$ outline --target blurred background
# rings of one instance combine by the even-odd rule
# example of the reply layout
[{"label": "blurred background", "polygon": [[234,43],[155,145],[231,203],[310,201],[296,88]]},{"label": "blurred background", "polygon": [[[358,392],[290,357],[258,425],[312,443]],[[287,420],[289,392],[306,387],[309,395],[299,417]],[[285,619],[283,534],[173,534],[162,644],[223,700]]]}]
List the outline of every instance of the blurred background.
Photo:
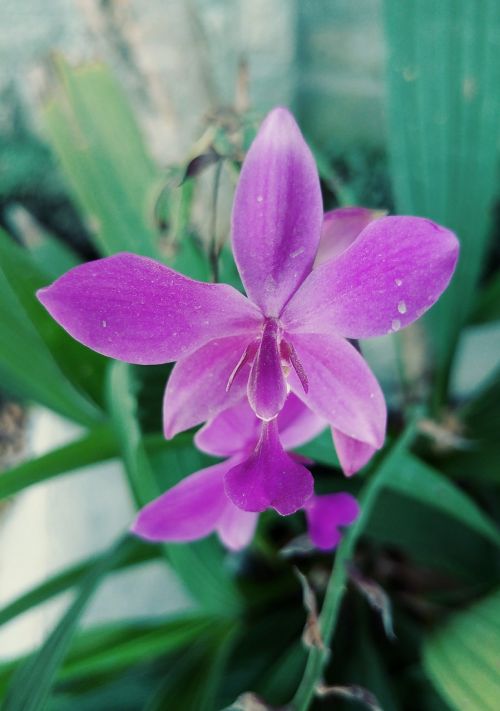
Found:
[{"label": "blurred background", "polygon": [[[118,369],[67,339],[34,300],[33,291],[81,261],[124,249],[156,257],[197,279],[211,279],[212,246],[218,244],[221,279],[238,285],[227,242],[232,194],[243,156],[264,113],[277,104],[290,106],[317,158],[327,208],[352,204],[432,218],[456,231],[461,241],[461,261],[449,291],[424,320],[404,332],[362,344],[363,352],[381,382],[390,407],[389,446],[399,437],[416,402],[425,407],[410,454],[394,464],[394,486],[383,491],[359,541],[353,578],[336,632],[328,680],[345,691],[317,702],[318,708],[370,708],[424,710],[497,711],[500,692],[498,672],[500,459],[500,214],[498,170],[500,88],[500,5],[494,0],[357,0],[73,0],[3,0],[0,6],[0,448],[0,693],[9,709],[221,709],[248,690],[276,706],[289,702],[302,675],[306,653],[299,640],[306,615],[292,563],[307,573],[320,605],[332,563],[331,556],[281,557],[280,550],[303,531],[303,522],[264,515],[253,548],[238,555],[225,554],[215,540],[163,550],[129,541],[118,563],[114,546],[147,496],[136,482],[151,474],[159,491],[208,462],[188,439],[168,448],[161,439],[160,400],[170,367]],[[344,488],[330,440],[324,437],[308,447],[319,486]],[[349,486],[354,493],[384,465],[384,456]],[[395,628],[396,642],[385,634],[379,612]]]}]

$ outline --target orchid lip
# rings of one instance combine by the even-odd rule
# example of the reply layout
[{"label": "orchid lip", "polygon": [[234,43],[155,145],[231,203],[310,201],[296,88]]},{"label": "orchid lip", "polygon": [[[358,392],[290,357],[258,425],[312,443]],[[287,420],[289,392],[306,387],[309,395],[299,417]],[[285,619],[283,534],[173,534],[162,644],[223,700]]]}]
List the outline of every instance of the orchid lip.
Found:
[{"label": "orchid lip", "polygon": [[226,384],[225,391],[229,392],[235,379],[245,364],[250,364],[252,368],[249,382],[250,401],[256,413],[261,420],[268,422],[274,419],[280,410],[275,407],[277,403],[283,396],[277,393],[278,401],[266,403],[256,399],[259,378],[258,373],[263,368],[262,355],[263,348],[266,354],[264,358],[267,363],[264,367],[269,367],[270,363],[275,360],[273,368],[276,372],[280,371],[285,397],[290,391],[288,376],[293,368],[301,384],[303,390],[307,395],[309,388],[308,378],[304,368],[291,341],[285,340],[281,323],[277,318],[268,317],[263,321],[261,336],[248,344],[231,372]]},{"label": "orchid lip", "polygon": [[265,318],[262,333],[251,368],[248,384],[248,399],[253,410],[261,420],[269,421],[275,418],[282,408],[288,393],[286,383],[279,346],[280,340],[280,330],[277,320],[273,318]]}]

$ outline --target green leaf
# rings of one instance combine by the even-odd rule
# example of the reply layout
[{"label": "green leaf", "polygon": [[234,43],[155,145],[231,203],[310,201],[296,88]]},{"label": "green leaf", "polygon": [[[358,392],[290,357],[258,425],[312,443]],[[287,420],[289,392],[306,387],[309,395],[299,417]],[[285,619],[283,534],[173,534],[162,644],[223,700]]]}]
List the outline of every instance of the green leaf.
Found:
[{"label": "green leaf", "polygon": [[220,704],[216,704],[216,698],[222,675],[229,655],[233,646],[236,627],[232,624],[226,622],[214,629],[213,627],[197,640],[196,644],[192,645],[187,654],[180,658],[155,691],[143,711],[162,711],[170,707],[173,699],[179,709],[196,709],[196,711],[212,711],[216,708],[220,708]]},{"label": "green leaf", "polygon": [[123,539],[99,557],[82,581],[74,601],[38,652],[16,671],[8,688],[3,707],[3,711],[42,711],[57,673],[67,653],[81,616],[102,578],[120,562],[126,552],[128,543],[127,539]]},{"label": "green leaf", "polygon": [[[30,609],[39,605],[69,589],[79,585],[95,564],[97,560],[96,555],[73,566],[68,567],[34,587],[0,609],[0,626],[6,623]],[[116,570],[139,564],[156,558],[158,554],[154,547],[145,544],[134,538],[130,538],[126,555],[113,570]]]},{"label": "green leaf", "polygon": [[500,320],[500,273],[496,273],[494,277],[489,282],[481,291],[471,318],[472,323],[477,324],[484,324]]},{"label": "green leaf", "polygon": [[434,470],[424,471],[426,467],[406,452],[400,459],[398,467],[394,469],[391,476],[386,478],[383,491],[371,513],[366,532],[369,537],[385,545],[393,546],[403,551],[417,563],[451,575],[472,588],[479,591],[492,584],[495,578],[498,552],[498,537],[493,523],[466,494],[438,474]]},{"label": "green leaf", "polygon": [[262,680],[261,685],[263,697],[267,700],[277,701],[291,698],[296,689],[297,682],[304,667],[306,656],[306,651],[301,639],[288,646],[280,657],[274,661],[262,676]]},{"label": "green leaf", "polygon": [[439,629],[426,640],[423,652],[423,661],[426,672],[436,687],[453,709],[457,711],[497,711],[500,697],[500,678],[498,672],[498,661],[500,657],[500,590],[469,608],[454,615]]},{"label": "green leaf", "polygon": [[31,241],[26,243],[26,248],[29,252],[35,264],[46,274],[53,279],[57,278],[67,271],[81,263],[80,257],[63,241],[44,231],[39,234],[35,242]]},{"label": "green leaf", "polygon": [[[162,493],[163,489],[159,484],[147,453],[137,416],[137,398],[138,384],[134,377],[134,370],[127,364],[116,362],[111,365],[108,387],[109,406],[116,432],[120,445],[130,486],[138,507],[142,507]],[[234,616],[240,609],[241,601],[240,596],[228,568],[224,567],[223,552],[215,537],[187,544],[166,544],[161,547],[169,561],[192,596],[207,611],[225,616]],[[186,452],[185,439],[171,441],[165,451],[175,452],[174,457]],[[190,471],[176,471],[174,460],[171,460],[172,476],[178,480]],[[197,455],[193,444],[187,447],[189,453]]]},{"label": "green leaf", "polygon": [[387,486],[394,491],[416,500],[428,507],[433,508],[450,517],[455,519],[468,528],[473,530],[486,538],[495,545],[500,546],[500,532],[496,526],[471,498],[451,481],[412,455],[407,453],[400,465],[391,478],[387,480]]},{"label": "green leaf", "polygon": [[[103,426],[94,429],[79,439],[31,460],[26,461],[3,472],[0,478],[0,500],[14,495],[28,487],[51,479],[60,476],[74,473],[87,466],[110,460],[119,456],[119,448],[114,431],[108,426]],[[165,441],[161,434],[149,434],[144,439],[144,444],[148,452],[153,456],[165,450],[169,451],[172,447],[171,443]],[[184,443],[192,444],[192,438],[188,436],[181,436],[176,439],[176,450],[182,448]]]},{"label": "green leaf", "polygon": [[439,397],[445,396],[450,367],[460,331],[470,314],[476,297],[476,287],[488,245],[491,208],[497,189],[497,153],[492,148],[499,134],[498,116],[500,109],[500,65],[498,61],[500,21],[500,4],[492,0],[479,3],[463,3],[386,0],[384,4],[386,37],[388,48],[388,80],[389,140],[396,207],[399,213],[421,215],[435,220],[456,231],[461,243],[461,253],[456,273],[450,286],[427,318],[439,367]]},{"label": "green leaf", "polygon": [[328,428],[308,443],[296,449],[295,451],[303,456],[308,457],[318,462],[329,466],[338,467],[340,466],[339,461],[334,448],[330,428]]},{"label": "green leaf", "polygon": [[152,223],[154,199],[158,181],[158,172],[147,152],[133,115],[119,86],[107,68],[97,62],[72,69],[61,56],[54,60],[59,82],[43,109],[43,120],[49,140],[59,159],[97,247],[105,254],[126,250],[152,257],[159,256],[156,233]]},{"label": "green leaf", "polygon": [[479,593],[493,584],[497,573],[498,547],[472,529],[464,526],[459,520],[444,513],[435,507],[431,507],[405,495],[401,495],[387,488],[379,499],[369,521],[365,534],[374,542],[402,552],[418,567],[422,565],[454,580],[471,591]]},{"label": "green leaf", "polygon": [[118,450],[115,434],[110,427],[104,426],[94,430],[75,441],[47,453],[39,457],[22,463],[2,473],[0,480],[0,499],[11,496],[28,487],[55,477],[66,474],[96,463],[106,461],[117,456]]},{"label": "green leaf", "polygon": [[[76,417],[58,406],[52,408],[87,424],[93,420],[100,419],[100,414],[89,398],[98,403],[100,399],[106,359],[84,347],[69,336],[52,318],[36,298],[35,292],[50,282],[50,277],[38,267],[27,250],[21,248],[6,234],[0,231],[0,295],[3,302],[0,314],[0,338],[5,344],[0,363],[14,374],[14,383],[18,372],[22,380],[21,395],[37,398],[38,392],[47,390],[49,395],[39,400],[50,407],[56,396],[71,400],[71,412],[77,409],[82,413]],[[37,369],[27,365],[35,352],[37,360]]]},{"label": "green leaf", "polygon": [[366,531],[374,510],[379,503],[380,496],[394,472],[398,469],[415,435],[416,426],[421,414],[420,410],[416,410],[402,435],[385,452],[380,464],[363,486],[359,496],[360,514],[354,523],[348,527],[336,552],[335,561],[326,591],[319,619],[319,628],[324,647],[312,645],[309,650],[305,670],[292,702],[293,708],[299,711],[305,711],[309,708],[329,657],[329,649],[337,624],[342,600],[346,590],[348,573],[347,562],[353,558],[358,540]]},{"label": "green leaf", "polygon": [[307,141],[313,153],[321,179],[325,182],[328,187],[335,196],[340,206],[343,207],[359,204],[354,192],[349,185],[347,185],[334,169],[328,157],[322,152],[318,146],[315,146],[311,139],[307,136]]},{"label": "green leaf", "polygon": [[500,428],[500,367],[472,399],[459,410],[458,414],[463,424],[464,435],[469,445],[466,449],[449,453],[438,462],[439,468],[444,470],[450,476],[463,478],[465,482],[470,481],[471,475],[485,483],[500,485],[500,439],[498,435]]},{"label": "green leaf", "polygon": [[194,642],[200,636],[215,625],[214,618],[196,613],[181,613],[166,619],[160,618],[145,622],[111,624],[85,631],[77,637],[57,680],[64,682],[96,675],[115,673],[126,668],[178,650]]},{"label": "green leaf", "polygon": [[191,223],[191,214],[193,209],[197,183],[193,180],[189,180],[181,184],[181,170],[171,167],[165,185],[157,202],[156,211],[156,218],[159,223],[168,227],[166,238],[166,258],[170,266],[194,279],[202,281],[210,281],[210,271],[207,256],[200,239],[194,234]]},{"label": "green leaf", "polygon": [[[68,335],[54,320],[36,298],[36,291],[50,283],[50,277],[36,263],[28,251],[20,247],[4,233],[0,232],[0,262],[3,275],[11,290],[35,330],[43,341],[66,378],[77,388],[83,391],[100,405],[102,398],[102,386],[107,359],[83,346]],[[85,403],[87,409],[91,405]]]}]

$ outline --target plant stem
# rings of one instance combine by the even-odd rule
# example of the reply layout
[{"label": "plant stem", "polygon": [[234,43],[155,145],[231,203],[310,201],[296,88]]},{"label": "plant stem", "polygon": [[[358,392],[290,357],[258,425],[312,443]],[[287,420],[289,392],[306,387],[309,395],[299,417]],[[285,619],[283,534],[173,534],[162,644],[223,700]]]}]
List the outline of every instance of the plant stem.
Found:
[{"label": "plant stem", "polygon": [[221,174],[223,161],[219,160],[215,166],[214,175],[212,195],[212,210],[210,236],[209,259],[211,266],[213,282],[219,282],[219,256],[220,250],[217,243],[217,208]]},{"label": "plant stem", "polygon": [[329,648],[336,626],[341,604],[348,582],[347,562],[352,558],[357,543],[365,528],[377,501],[379,493],[383,489],[392,473],[400,455],[410,444],[414,436],[416,425],[422,414],[419,408],[410,421],[406,429],[390,450],[377,471],[365,485],[360,495],[361,512],[357,520],[347,531],[336,553],[334,566],[332,570],[319,620],[324,649],[311,647],[303,676],[292,702],[293,711],[307,711],[312,700],[317,686],[330,656]]}]

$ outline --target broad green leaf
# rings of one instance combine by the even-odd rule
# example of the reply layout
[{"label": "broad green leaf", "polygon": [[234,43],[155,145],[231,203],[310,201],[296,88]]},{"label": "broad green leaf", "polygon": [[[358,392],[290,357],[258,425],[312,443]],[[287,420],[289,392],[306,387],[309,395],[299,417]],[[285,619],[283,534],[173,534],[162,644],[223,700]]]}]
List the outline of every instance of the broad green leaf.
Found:
[{"label": "broad green leaf", "polygon": [[43,711],[46,701],[59,669],[66,655],[78,625],[79,620],[87,605],[102,579],[120,562],[127,550],[128,540],[123,539],[99,557],[83,579],[73,602],[37,653],[17,669],[8,688],[3,707],[3,711]]},{"label": "broad green leaf", "polygon": [[500,697],[500,680],[498,665],[500,658],[500,593],[498,591],[466,610],[456,613],[439,629],[428,638],[424,646],[423,661],[425,669],[430,679],[452,708],[458,711],[497,711]]},{"label": "broad green leaf", "polygon": [[158,180],[158,172],[147,152],[133,115],[119,86],[106,67],[98,63],[92,63],[76,68],[70,67],[61,56],[54,61],[59,80],[43,109],[43,120],[49,140],[59,159],[97,247],[106,255],[125,250],[153,257],[158,255],[157,237],[153,224],[153,209]]},{"label": "broad green leaf", "polygon": [[386,0],[384,4],[386,37],[388,48],[388,80],[389,142],[396,207],[399,213],[420,215],[436,220],[457,232],[461,243],[461,255],[452,284],[429,314],[427,321],[439,366],[440,398],[445,393],[451,363],[460,331],[474,307],[477,283],[488,244],[491,208],[497,189],[497,152],[493,149],[499,134],[498,116],[500,109],[500,64],[498,60],[500,28],[500,4],[494,0],[477,3],[466,3]]},{"label": "broad green leaf", "polygon": [[[3,359],[6,368],[16,372],[25,367],[25,385],[23,395],[36,398],[36,393],[42,388],[54,391],[54,396],[75,390],[72,398],[73,408],[80,407],[83,413],[94,413],[94,418],[99,419],[99,413],[86,396],[90,396],[95,403],[100,401],[106,359],[81,345],[69,336],[52,318],[36,298],[35,291],[50,283],[51,279],[35,262],[27,250],[21,248],[6,234],[0,231],[0,294],[3,302],[0,314],[0,339],[6,340]],[[37,368],[27,368],[23,360],[32,358],[36,352]],[[39,367],[45,367],[44,381],[39,384],[32,381],[41,379],[42,373],[37,372]],[[36,345],[40,339],[44,343]],[[33,386],[33,395],[29,392]],[[50,406],[50,402],[41,401]]]},{"label": "broad green leaf", "polygon": [[[139,384],[134,378],[134,372],[130,365],[118,362],[114,362],[109,372],[108,391],[109,406],[125,465],[128,480],[138,508],[143,506],[164,492],[159,484],[148,456],[137,417],[137,393]],[[240,597],[229,569],[224,566],[222,548],[212,536],[202,541],[185,544],[166,544],[161,546],[167,559],[175,570],[191,595],[200,603],[204,610],[226,616],[234,615],[240,608]],[[177,479],[190,472],[174,471],[173,475]],[[177,446],[175,440],[170,444],[173,449]]]},{"label": "broad green leaf", "polygon": [[[96,555],[73,566],[68,567],[26,592],[0,609],[0,626],[30,609],[47,601],[71,588],[79,585],[95,564],[97,559]],[[159,554],[153,547],[145,544],[136,539],[131,537],[129,541],[126,557],[120,560],[115,570],[139,564],[156,558]]]},{"label": "broad green leaf", "polygon": [[494,544],[500,546],[500,531],[488,517],[471,498],[451,481],[412,455],[408,453],[401,462],[399,467],[387,481],[387,486],[394,491],[404,495],[455,519],[466,527],[475,531],[486,538]]}]

